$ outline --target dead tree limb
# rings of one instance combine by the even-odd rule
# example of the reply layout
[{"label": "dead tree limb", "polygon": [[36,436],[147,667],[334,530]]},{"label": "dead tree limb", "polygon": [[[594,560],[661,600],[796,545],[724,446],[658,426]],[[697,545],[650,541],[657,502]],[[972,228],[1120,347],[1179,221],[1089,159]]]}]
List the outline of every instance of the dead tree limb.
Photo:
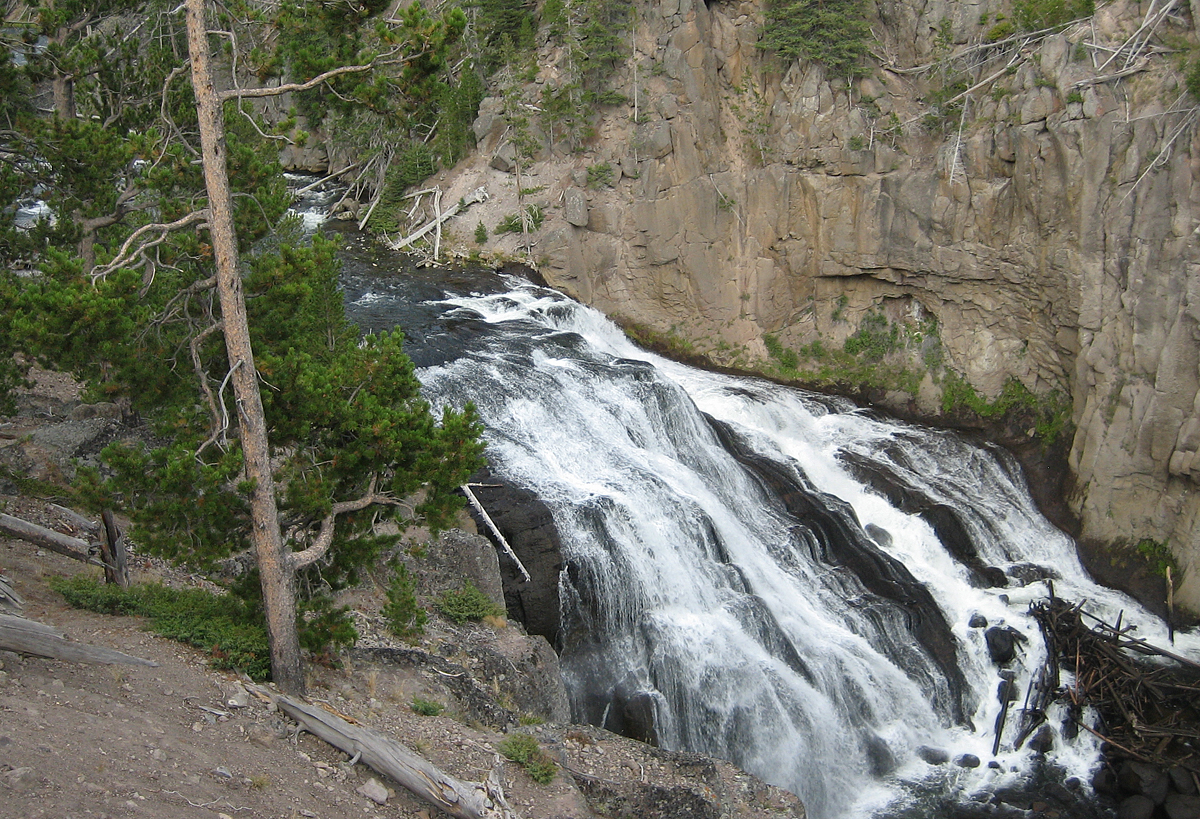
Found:
[{"label": "dead tree limb", "polygon": [[396,241],[387,240],[388,245],[394,250],[400,250],[410,245],[435,229],[439,228],[441,224],[456,215],[467,206],[479,202],[486,201],[488,194],[484,188],[480,187],[473,191],[453,206],[410,235]]},{"label": "dead tree limb", "polygon": [[531,578],[525,567],[490,516],[486,511],[476,496],[471,490],[469,484],[465,484],[461,487],[471,505],[480,515],[499,541],[503,550],[515,563],[526,583],[531,582]]},{"label": "dead tree limb", "polygon": [[382,774],[391,777],[420,798],[458,819],[519,819],[507,803],[495,769],[485,782],[465,782],[445,773],[400,743],[375,731],[349,722],[331,713],[294,698],[260,686],[246,686],[253,691],[272,700],[279,708],[302,725],[304,729]]}]

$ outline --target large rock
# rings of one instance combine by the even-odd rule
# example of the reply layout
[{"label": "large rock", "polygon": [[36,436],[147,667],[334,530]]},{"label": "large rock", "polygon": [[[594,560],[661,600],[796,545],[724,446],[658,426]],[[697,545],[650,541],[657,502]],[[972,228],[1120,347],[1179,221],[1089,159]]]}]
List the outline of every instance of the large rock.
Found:
[{"label": "large rock", "polygon": [[[564,563],[559,536],[549,509],[531,492],[485,475],[477,480],[473,490],[485,510],[530,575],[531,581],[525,582],[514,561],[506,555],[501,557],[500,570],[509,616],[521,622],[529,633],[542,635],[553,645],[557,645],[560,631],[559,579]],[[479,530],[495,540],[495,536],[485,521],[476,515],[476,523]]]}]

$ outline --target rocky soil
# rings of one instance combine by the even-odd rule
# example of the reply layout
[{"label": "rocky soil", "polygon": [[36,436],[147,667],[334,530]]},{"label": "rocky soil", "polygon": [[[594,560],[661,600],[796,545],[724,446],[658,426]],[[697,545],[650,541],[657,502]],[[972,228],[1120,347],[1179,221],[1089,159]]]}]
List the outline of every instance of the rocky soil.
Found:
[{"label": "rocky soil", "polygon": [[[155,667],[83,665],[0,652],[0,815],[7,817],[263,817],[337,819],[442,815],[399,786],[304,732],[267,702],[249,694],[236,674],[211,670],[203,653],[148,633],[138,618],[104,616],[72,609],[47,584],[54,577],[96,570],[20,541],[0,539],[0,571],[24,599],[24,615],[56,627],[73,639],[108,646],[156,662]],[[566,698],[549,643],[504,620],[458,627],[435,616],[418,645],[399,643],[381,627],[382,574],[348,593],[362,638],[337,669],[311,665],[308,689],[313,700],[407,745],[453,776],[477,782],[499,765],[509,802],[522,818],[587,819],[600,815],[650,817],[803,817],[799,800],[718,760],[663,751],[587,726],[566,725]],[[81,405],[75,384],[54,374],[38,372],[38,387],[23,396],[20,415],[0,420],[0,463],[11,477],[0,479],[0,505],[6,512],[66,531],[69,525],[47,500],[20,494],[11,476],[59,481],[73,470],[73,459],[90,459],[105,441],[125,432],[117,405]],[[462,556],[485,540],[460,531],[430,548],[459,549],[453,559],[428,560],[421,579],[429,590],[459,585],[465,573],[499,595],[499,581],[486,560]],[[529,731],[560,768],[554,780],[543,786],[495,750],[507,733]],[[133,581],[154,580],[183,585],[204,580],[134,553]],[[410,707],[416,697],[446,706],[439,716],[420,716]]]}]

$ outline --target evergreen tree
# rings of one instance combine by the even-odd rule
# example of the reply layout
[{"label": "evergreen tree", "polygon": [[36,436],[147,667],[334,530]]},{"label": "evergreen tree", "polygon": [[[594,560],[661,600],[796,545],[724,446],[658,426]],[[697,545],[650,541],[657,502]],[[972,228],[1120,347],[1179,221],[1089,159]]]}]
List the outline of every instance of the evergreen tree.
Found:
[{"label": "evergreen tree", "polygon": [[[233,75],[217,87],[210,65],[226,40],[209,31],[203,0],[186,0],[187,39],[173,17],[163,38],[104,56],[113,62],[104,72],[73,71],[70,78],[127,76],[159,41],[187,49],[191,78],[166,60],[146,62],[146,84],[158,94],[101,111],[104,95],[76,94],[77,115],[39,119],[29,110],[11,114],[16,127],[3,148],[5,204],[39,193],[58,219],[2,247],[0,339],[84,379],[95,396],[128,396],[135,410],[155,421],[161,447],[109,446],[106,474],[81,472],[81,492],[96,504],[119,505],[131,513],[140,545],[201,567],[238,549],[254,548],[271,645],[273,675],[284,690],[302,691],[295,594],[307,570],[342,577],[381,546],[369,527],[377,510],[443,527],[458,502],[453,492],[480,463],[479,427],[470,408],[432,417],[397,333],[359,338],[342,314],[334,246],[318,237],[308,247],[295,242],[282,219],[289,201],[270,142],[248,101],[286,91],[302,93],[339,81],[365,106],[385,92],[420,87],[464,24],[460,13],[438,21],[414,5],[400,15],[399,25],[362,34],[360,23],[380,6],[312,7],[341,64],[303,63],[301,47],[281,35],[279,52],[254,56],[260,66],[293,66],[298,81],[262,86],[257,73]],[[280,24],[303,10],[291,4],[268,22],[257,12],[219,19],[242,42],[268,43],[272,38],[248,36],[261,24]],[[20,255],[36,263],[38,275],[19,280],[8,265]],[[376,62],[393,66],[376,77]]]}]

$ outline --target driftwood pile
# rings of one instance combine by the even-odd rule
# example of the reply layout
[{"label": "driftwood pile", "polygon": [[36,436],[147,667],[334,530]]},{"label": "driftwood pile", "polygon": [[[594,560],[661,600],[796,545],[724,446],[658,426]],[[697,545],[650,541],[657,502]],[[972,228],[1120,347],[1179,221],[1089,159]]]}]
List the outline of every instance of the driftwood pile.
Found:
[{"label": "driftwood pile", "polygon": [[[1066,703],[1078,726],[1097,735],[1105,744],[1106,763],[1115,770],[1124,759],[1193,775],[1185,778],[1200,778],[1200,664],[1133,636],[1133,627],[1123,627],[1120,616],[1115,624],[1107,624],[1076,606],[1053,596],[1030,607],[1040,625],[1048,648],[1047,668],[1042,671],[1043,686],[1057,699]],[[1070,672],[1074,680],[1064,687],[1058,684],[1060,668]],[[1093,726],[1083,720],[1082,713],[1088,707],[1099,717]]]}]

